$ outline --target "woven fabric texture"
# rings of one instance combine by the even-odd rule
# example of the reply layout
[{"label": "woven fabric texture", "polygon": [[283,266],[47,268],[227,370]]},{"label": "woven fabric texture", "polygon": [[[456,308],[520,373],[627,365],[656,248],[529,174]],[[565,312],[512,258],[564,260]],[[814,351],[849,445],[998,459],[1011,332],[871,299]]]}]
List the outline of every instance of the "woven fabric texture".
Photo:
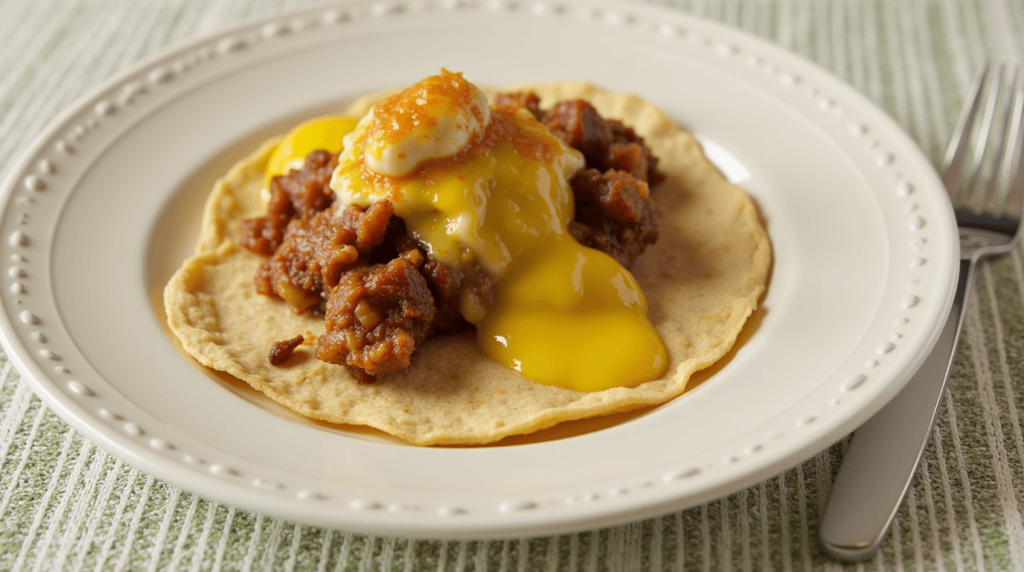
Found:
[{"label": "woven fabric texture", "polygon": [[[824,557],[816,541],[818,522],[846,443],[845,439],[810,460],[750,488],[692,509],[621,526],[560,536],[493,541],[420,541],[346,533],[312,527],[241,510],[189,494],[136,470],[88,441],[58,418],[35,395],[6,357],[0,354],[0,570],[591,570],[1024,570],[1024,323],[1024,253],[1020,251],[980,264],[951,383],[923,464],[878,557],[858,565],[841,565]],[[854,86],[894,117],[937,165],[975,71],[984,60],[1024,60],[1024,3],[1019,0],[672,0],[667,6],[743,29],[811,59]],[[92,87],[149,54],[220,27],[309,2],[290,0],[0,0],[0,172],[5,172],[30,141],[52,118]]]}]

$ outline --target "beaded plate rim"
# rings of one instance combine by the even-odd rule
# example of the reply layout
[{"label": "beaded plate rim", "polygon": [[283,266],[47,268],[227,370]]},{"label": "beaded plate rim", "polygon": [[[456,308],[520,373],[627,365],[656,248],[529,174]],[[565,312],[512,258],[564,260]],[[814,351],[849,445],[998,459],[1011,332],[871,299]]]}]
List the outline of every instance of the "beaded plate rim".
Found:
[{"label": "beaded plate rim", "polygon": [[[458,0],[412,1],[350,2],[296,10],[237,25],[151,56],[90,91],[50,124],[14,165],[0,189],[2,253],[9,266],[0,299],[7,310],[2,326],[4,348],[40,397],[64,419],[119,456],[160,477],[201,494],[244,507],[301,520],[365,531],[431,537],[500,536],[569,530],[614,523],[696,504],[752,484],[809,456],[867,418],[896,393],[935,342],[954,290],[956,251],[950,208],[935,199],[939,182],[920,152],[886,115],[846,85],[802,59],[743,32],[657,7],[602,1],[560,0],[535,2]],[[149,421],[121,399],[71,368],[62,348],[59,313],[48,296],[41,295],[37,276],[49,276],[33,249],[46,241],[46,219],[33,216],[47,198],[74,187],[66,175],[80,168],[96,132],[107,122],[147,106],[165,88],[198,69],[301,37],[306,32],[439,12],[457,12],[470,18],[501,17],[502,12],[535,18],[573,19],[585,26],[651,35],[653,42],[679,42],[773,79],[780,90],[794,92],[788,103],[821,115],[821,122],[857,141],[861,161],[872,165],[888,183],[891,200],[903,205],[890,230],[907,244],[905,252],[892,253],[904,266],[896,272],[907,284],[906,292],[887,298],[891,334],[878,338],[859,360],[862,365],[837,372],[817,400],[765,432],[763,438],[736,446],[717,461],[683,460],[658,473],[622,477],[611,483],[589,483],[568,495],[561,490],[532,495],[496,495],[481,502],[410,503],[404,496],[339,495],[338,488],[301,479],[287,483],[229,458],[212,458],[195,450],[189,440]],[[884,387],[874,387],[871,402],[848,400],[874,377],[887,377]],[[779,448],[787,439],[800,444],[782,455]],[[917,323],[908,330],[908,315],[916,312]],[[900,360],[889,372],[885,360]],[[857,402],[855,414],[842,405]]]}]

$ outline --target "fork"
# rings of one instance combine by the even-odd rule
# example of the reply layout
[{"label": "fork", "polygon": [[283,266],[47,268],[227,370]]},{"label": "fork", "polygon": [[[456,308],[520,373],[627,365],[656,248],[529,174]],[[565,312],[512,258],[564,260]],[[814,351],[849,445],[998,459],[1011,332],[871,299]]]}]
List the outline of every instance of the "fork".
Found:
[{"label": "fork", "polygon": [[[910,485],[928,439],[949,376],[964,314],[964,304],[971,287],[972,270],[981,257],[1009,252],[1020,238],[1024,184],[1024,170],[1020,167],[1024,145],[1024,72],[1001,64],[988,82],[989,68],[986,64],[975,80],[945,156],[944,182],[954,207],[960,239],[959,276],[952,307],[935,347],[903,390],[877,414],[855,431],[838,473],[820,525],[819,536],[825,553],[840,560],[855,561],[871,557],[880,545]],[[979,130],[972,129],[980,111],[982,115]],[[969,172],[964,171],[969,155],[971,160]]]}]

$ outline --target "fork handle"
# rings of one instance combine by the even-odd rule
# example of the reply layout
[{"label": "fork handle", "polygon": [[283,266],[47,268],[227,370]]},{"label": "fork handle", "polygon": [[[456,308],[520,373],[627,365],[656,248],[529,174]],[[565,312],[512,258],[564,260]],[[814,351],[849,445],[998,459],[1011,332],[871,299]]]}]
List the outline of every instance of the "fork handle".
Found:
[{"label": "fork handle", "polygon": [[879,412],[856,430],[845,454],[820,525],[819,534],[823,549],[833,558],[849,561],[863,560],[872,556],[882,541],[912,481],[930,434],[948,378],[962,323],[964,301],[970,286],[972,260],[961,260],[958,281],[951,310],[937,343],[920,368],[901,391]]}]

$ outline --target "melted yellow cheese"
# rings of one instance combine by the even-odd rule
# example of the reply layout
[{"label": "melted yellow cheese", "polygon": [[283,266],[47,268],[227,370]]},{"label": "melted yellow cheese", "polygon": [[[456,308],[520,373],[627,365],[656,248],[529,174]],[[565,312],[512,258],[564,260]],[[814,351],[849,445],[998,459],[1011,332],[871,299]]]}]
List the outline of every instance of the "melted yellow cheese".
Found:
[{"label": "melted yellow cheese", "polygon": [[334,154],[341,151],[344,136],[353,130],[359,120],[347,117],[326,116],[312,119],[293,128],[278,145],[268,160],[264,184],[264,188],[268,187],[272,177],[285,174],[289,170],[301,168],[305,156],[315,150],[324,150]]},{"label": "melted yellow cheese", "polygon": [[629,387],[661,376],[667,365],[667,355],[662,341],[647,318],[647,303],[633,276],[612,258],[603,252],[583,247],[570,237],[564,235],[519,258],[499,280],[501,291],[497,304],[477,326],[478,345],[492,358],[518,371],[531,380],[583,391],[598,391],[620,386]]},{"label": "melted yellow cheese", "polygon": [[[527,111],[494,108],[486,126],[470,134],[465,145],[450,155],[420,163],[402,177],[385,176],[366,166],[366,150],[381,148],[371,126],[380,119],[372,111],[347,138],[330,186],[344,203],[364,205],[388,198],[413,236],[426,246],[429,255],[464,272],[470,280],[481,271],[497,282],[497,298],[490,303],[477,298],[472,288],[463,289],[462,315],[477,328],[478,345],[489,357],[516,370],[533,381],[585,391],[635,385],[661,376],[667,367],[667,350],[647,318],[646,299],[632,275],[607,254],[579,245],[566,228],[573,215],[573,196],[567,179],[584,165],[582,156],[554,136]],[[466,102],[449,102],[425,110],[450,109]]]}]

